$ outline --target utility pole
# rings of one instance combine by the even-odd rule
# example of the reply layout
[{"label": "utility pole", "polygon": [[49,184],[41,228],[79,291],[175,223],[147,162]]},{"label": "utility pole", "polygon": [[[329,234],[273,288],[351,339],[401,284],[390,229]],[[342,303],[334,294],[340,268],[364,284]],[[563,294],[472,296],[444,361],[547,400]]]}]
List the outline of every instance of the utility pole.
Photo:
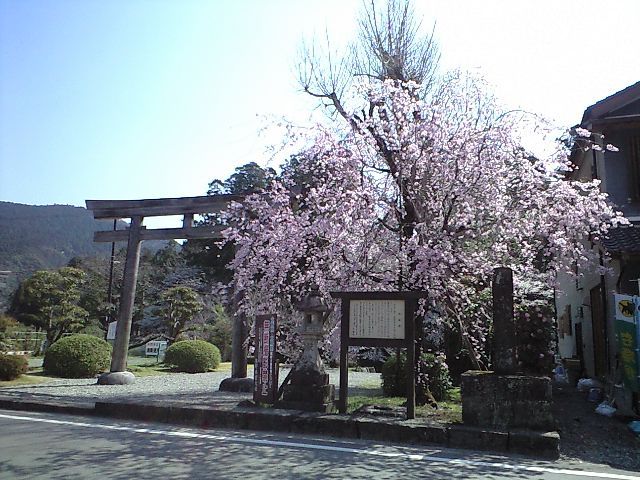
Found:
[{"label": "utility pole", "polygon": [[[115,242],[111,242],[111,249],[110,262],[108,282],[107,299],[108,309],[107,314],[105,318],[107,330],[105,333],[105,338],[108,334],[109,325],[112,321],[113,316],[112,301],[113,274],[115,259]],[[115,232],[117,225],[117,219],[113,219],[113,229]]]}]

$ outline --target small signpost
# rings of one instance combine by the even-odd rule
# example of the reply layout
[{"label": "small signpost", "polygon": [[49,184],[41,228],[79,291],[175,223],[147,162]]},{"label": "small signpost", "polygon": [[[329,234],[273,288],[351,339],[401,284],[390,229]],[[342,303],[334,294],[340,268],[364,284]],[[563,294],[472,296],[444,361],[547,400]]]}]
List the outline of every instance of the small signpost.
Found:
[{"label": "small signpost", "polygon": [[108,328],[106,340],[115,340],[116,336],[117,321],[113,321],[108,324]]},{"label": "small signpost", "polygon": [[341,317],[340,378],[339,401],[339,413],[346,413],[348,394],[348,369],[347,356],[349,346],[395,347],[407,349],[407,418],[411,419],[415,418],[415,342],[416,322],[415,315],[418,299],[426,297],[427,292],[331,292],[331,297],[342,299]]},{"label": "small signpost", "polygon": [[162,356],[164,359],[164,352],[166,351],[168,343],[167,341],[148,341],[145,346],[145,356],[154,356],[158,358],[158,359]]},{"label": "small signpost", "polygon": [[255,351],[254,374],[254,384],[253,399],[255,403],[275,404],[278,388],[278,370],[276,360],[276,342],[277,318],[275,314],[270,315],[258,315],[255,319]]}]

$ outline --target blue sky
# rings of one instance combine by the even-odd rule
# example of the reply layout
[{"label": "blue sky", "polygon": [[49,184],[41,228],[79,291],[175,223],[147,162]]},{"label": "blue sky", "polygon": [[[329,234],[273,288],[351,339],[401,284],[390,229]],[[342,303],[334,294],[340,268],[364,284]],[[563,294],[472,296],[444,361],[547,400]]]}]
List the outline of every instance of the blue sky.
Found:
[{"label": "blue sky", "polygon": [[[116,0],[108,1],[86,0],[0,0],[0,200],[31,204],[84,204],[84,199],[129,199],[203,195],[210,179],[227,177],[236,167],[252,160],[266,165],[265,139],[258,135],[264,116],[285,116],[299,123],[307,119],[316,104],[298,90],[294,67],[301,38],[328,30],[338,45],[353,33],[360,0]],[[587,105],[640,80],[639,41],[640,1],[466,1],[416,0],[416,6],[428,29],[435,22],[445,68],[471,69],[484,75],[507,106],[523,108],[549,117],[566,126],[577,123]]]}]

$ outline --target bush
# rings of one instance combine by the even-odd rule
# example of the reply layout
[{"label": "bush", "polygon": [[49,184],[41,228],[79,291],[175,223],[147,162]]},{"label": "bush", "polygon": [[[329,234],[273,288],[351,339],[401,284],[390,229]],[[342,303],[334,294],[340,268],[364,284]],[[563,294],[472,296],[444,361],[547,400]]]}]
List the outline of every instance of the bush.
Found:
[{"label": "bush", "polygon": [[[416,377],[416,404],[426,404],[430,393],[436,401],[445,400],[452,385],[447,366],[442,356],[429,353],[423,353],[417,366]],[[385,396],[406,396],[407,387],[406,374],[406,354],[401,354],[400,359],[400,365],[397,366],[396,355],[391,355],[382,366],[382,388]]]},{"label": "bush", "polygon": [[146,357],[146,344],[137,347],[131,348],[128,351],[128,356],[143,357],[147,358]]},{"label": "bush", "polygon": [[388,355],[384,349],[379,347],[360,347],[357,352],[353,355],[353,359],[358,367],[373,367],[377,373],[382,371],[382,367]]},{"label": "bush", "polygon": [[196,373],[201,373],[218,367],[221,361],[221,356],[218,347],[210,343],[200,340],[182,340],[172,344],[166,351],[164,363],[175,367],[179,372]]},{"label": "bush", "polygon": [[19,355],[14,355],[0,354],[0,380],[6,381],[13,380],[19,377],[28,371],[28,362],[26,357]]},{"label": "bush", "polygon": [[62,338],[49,347],[45,353],[43,365],[44,373],[67,378],[84,378],[91,377],[108,369],[111,361],[111,345],[98,337],[84,334],[77,334]]},{"label": "bush", "polygon": [[9,346],[6,342],[8,335],[9,330],[13,328],[17,325],[17,321],[11,317],[4,314],[0,314],[0,352],[6,350],[10,350]]}]

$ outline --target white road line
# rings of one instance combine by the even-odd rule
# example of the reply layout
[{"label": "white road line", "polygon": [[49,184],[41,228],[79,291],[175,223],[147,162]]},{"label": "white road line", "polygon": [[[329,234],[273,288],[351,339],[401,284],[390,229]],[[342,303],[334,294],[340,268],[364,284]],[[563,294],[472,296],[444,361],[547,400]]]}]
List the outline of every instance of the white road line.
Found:
[{"label": "white road line", "polygon": [[353,448],[327,445],[249,438],[224,435],[216,435],[183,431],[162,430],[92,423],[58,420],[45,418],[0,414],[0,418],[16,420],[108,430],[121,431],[152,435],[162,435],[171,437],[194,438],[268,446],[276,446],[338,452],[363,455],[402,458],[413,461],[421,461],[437,463],[445,463],[454,465],[490,468],[515,471],[521,471],[583,477],[587,477],[620,480],[639,480],[639,476],[612,473],[530,466],[498,462],[478,461],[426,455]]}]

